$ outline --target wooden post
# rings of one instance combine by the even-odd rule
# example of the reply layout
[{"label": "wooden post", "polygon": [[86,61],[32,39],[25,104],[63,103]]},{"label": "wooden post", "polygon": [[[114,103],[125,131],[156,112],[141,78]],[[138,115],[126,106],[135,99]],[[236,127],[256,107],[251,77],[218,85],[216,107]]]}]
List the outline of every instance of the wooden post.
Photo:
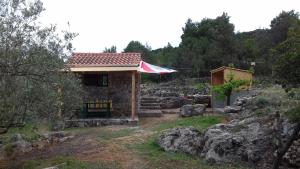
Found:
[{"label": "wooden post", "polygon": [[131,115],[132,120],[134,120],[136,115],[136,93],[135,91],[136,87],[135,82],[136,84],[135,73],[133,70],[132,75],[132,88],[131,103],[131,110],[132,114]]}]

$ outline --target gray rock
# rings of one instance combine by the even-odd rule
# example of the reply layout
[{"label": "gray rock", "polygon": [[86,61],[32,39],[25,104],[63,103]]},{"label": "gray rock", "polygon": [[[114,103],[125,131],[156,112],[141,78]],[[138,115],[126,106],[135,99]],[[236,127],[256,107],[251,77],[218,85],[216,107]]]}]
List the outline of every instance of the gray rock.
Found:
[{"label": "gray rock", "polygon": [[[271,147],[272,143],[272,136],[269,134],[272,129],[259,123],[256,118],[249,118],[241,121],[237,120],[232,121],[227,124],[218,124],[211,127],[204,134],[194,134],[195,129],[189,130],[191,129],[173,129],[159,137],[159,145],[166,151],[181,151],[202,157],[207,161],[219,163],[226,162],[230,163],[235,162],[242,162],[250,164],[254,166],[264,162],[265,159],[270,158]],[[193,147],[196,150],[192,150]]]},{"label": "gray rock", "polygon": [[245,162],[254,165],[258,162],[261,162],[270,150],[271,141],[272,136],[269,135],[271,129],[258,123],[254,118],[250,118],[242,121],[233,121],[228,124],[219,124],[212,127],[207,130],[204,137],[205,143],[201,156],[209,161],[220,162],[238,162],[236,161]]},{"label": "gray rock", "polygon": [[180,109],[179,116],[184,117],[189,117],[197,115],[203,115],[204,111],[205,113],[206,106],[203,104],[196,104],[194,105],[189,104],[182,106]]},{"label": "gray rock", "polygon": [[18,133],[12,136],[10,140],[11,140],[11,144],[13,149],[13,152],[17,154],[21,154],[23,153],[30,152],[32,149],[32,144],[24,139],[22,135]]},{"label": "gray rock", "polygon": [[159,137],[157,141],[161,148],[166,151],[179,152],[183,152],[188,153],[194,155],[198,155],[201,153],[203,145],[203,138],[202,133],[195,129],[196,128],[192,128],[188,127],[190,128],[178,128],[172,129],[165,133],[160,136]]},{"label": "gray rock", "polygon": [[284,154],[283,160],[284,160],[290,164],[290,165],[300,168],[300,136],[299,139],[295,140],[285,155]]},{"label": "gray rock", "polygon": [[182,117],[189,117],[193,115],[193,105],[189,104],[187,105],[185,105],[180,108],[179,116],[180,115]]},{"label": "gray rock", "polygon": [[199,104],[208,104],[209,106],[211,99],[211,95],[203,95],[197,94],[192,96],[194,103]]},{"label": "gray rock", "polygon": [[12,143],[13,152],[18,153],[16,154],[21,154],[29,152],[32,150],[32,144],[30,142],[23,140],[15,142]]},{"label": "gray rock", "polygon": [[241,111],[242,107],[240,106],[225,106],[224,111],[224,113],[237,113]]},{"label": "gray rock", "polygon": [[196,115],[203,115],[204,111],[205,113],[206,107],[204,104],[196,104],[194,105],[193,106],[193,114]]},{"label": "gray rock", "polygon": [[179,108],[184,104],[184,99],[181,97],[165,97],[161,99],[161,101],[160,105],[162,109],[166,109]]},{"label": "gray rock", "polygon": [[22,135],[19,133],[17,133],[12,136],[11,137],[10,141],[12,142],[23,141],[24,140]]}]

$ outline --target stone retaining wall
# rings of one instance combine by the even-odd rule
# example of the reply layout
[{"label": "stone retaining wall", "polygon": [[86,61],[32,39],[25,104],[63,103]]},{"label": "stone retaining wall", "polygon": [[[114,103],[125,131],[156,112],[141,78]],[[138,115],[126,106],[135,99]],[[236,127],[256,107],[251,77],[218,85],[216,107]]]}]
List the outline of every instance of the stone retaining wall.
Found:
[{"label": "stone retaining wall", "polygon": [[106,119],[98,118],[96,119],[85,119],[67,120],[65,122],[65,126],[66,128],[81,127],[97,127],[101,126],[116,125],[133,125],[133,126],[137,125],[138,121],[138,119],[133,120],[129,118],[119,119]]}]

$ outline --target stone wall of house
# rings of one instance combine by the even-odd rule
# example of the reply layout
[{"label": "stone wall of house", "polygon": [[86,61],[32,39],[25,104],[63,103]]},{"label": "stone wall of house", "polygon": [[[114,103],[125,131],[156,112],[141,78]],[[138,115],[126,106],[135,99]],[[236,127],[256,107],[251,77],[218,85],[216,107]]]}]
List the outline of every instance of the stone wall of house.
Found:
[{"label": "stone wall of house", "polygon": [[[132,72],[128,71],[129,72],[108,72],[108,87],[86,86],[84,86],[85,94],[84,98],[84,102],[93,101],[98,99],[99,100],[112,100],[112,104],[113,112],[111,113],[112,117],[130,117],[131,115],[131,102],[132,76]],[[138,112],[139,98],[140,88],[139,90],[140,82],[140,78],[138,74],[136,72],[136,106],[137,104],[136,112]]]}]

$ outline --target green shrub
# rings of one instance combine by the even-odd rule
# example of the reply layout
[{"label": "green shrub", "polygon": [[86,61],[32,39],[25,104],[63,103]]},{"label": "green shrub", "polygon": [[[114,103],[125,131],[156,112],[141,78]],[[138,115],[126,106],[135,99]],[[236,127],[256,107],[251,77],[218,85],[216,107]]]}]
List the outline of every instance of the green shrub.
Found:
[{"label": "green shrub", "polygon": [[297,100],[300,100],[300,88],[294,88],[292,89],[287,93],[289,97],[289,98]]},{"label": "green shrub", "polygon": [[298,106],[289,110],[285,113],[286,116],[293,121],[298,122],[300,121],[300,105],[298,105]]},{"label": "green shrub", "polygon": [[206,86],[206,84],[204,83],[200,83],[196,85],[196,88],[200,91],[201,91],[205,90]]},{"label": "green shrub", "polygon": [[265,106],[269,105],[269,101],[264,97],[258,97],[255,102],[255,104],[259,109],[260,107],[260,109],[265,107]]}]

